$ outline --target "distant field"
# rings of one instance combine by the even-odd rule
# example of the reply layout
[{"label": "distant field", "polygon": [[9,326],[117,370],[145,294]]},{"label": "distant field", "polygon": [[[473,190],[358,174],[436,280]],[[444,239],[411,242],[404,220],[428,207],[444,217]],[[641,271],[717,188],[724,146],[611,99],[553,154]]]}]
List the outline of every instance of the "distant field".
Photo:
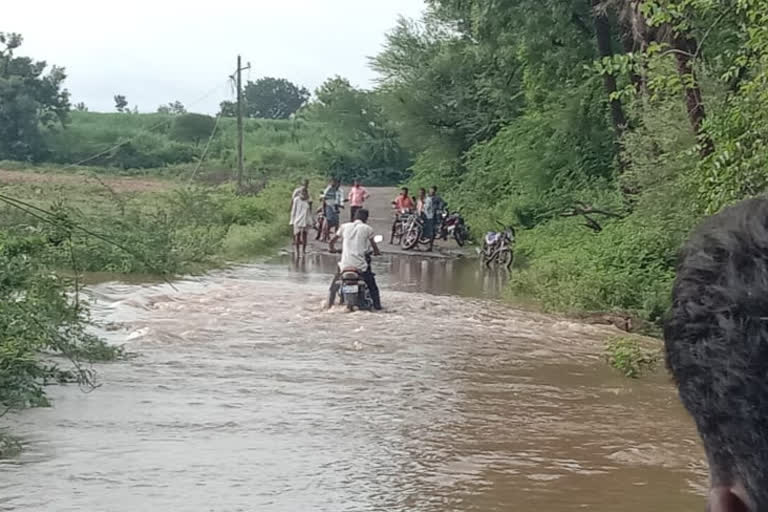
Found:
[{"label": "distant field", "polygon": [[[180,117],[167,114],[137,114],[73,112],[68,128],[50,132],[46,134],[49,155],[46,161],[53,164],[68,165],[82,163],[87,166],[109,168],[128,174],[138,174],[129,170],[139,169],[161,169],[198,161],[212,131],[205,129],[195,141],[180,137],[174,127]],[[317,171],[316,156],[324,137],[322,124],[298,120],[268,120],[246,119],[245,124],[245,162],[249,175],[264,175],[278,171],[282,175]],[[217,169],[234,169],[236,165],[236,126],[234,118],[220,119],[206,156],[206,161],[214,162]],[[174,174],[173,169],[169,169],[168,174]]]}]

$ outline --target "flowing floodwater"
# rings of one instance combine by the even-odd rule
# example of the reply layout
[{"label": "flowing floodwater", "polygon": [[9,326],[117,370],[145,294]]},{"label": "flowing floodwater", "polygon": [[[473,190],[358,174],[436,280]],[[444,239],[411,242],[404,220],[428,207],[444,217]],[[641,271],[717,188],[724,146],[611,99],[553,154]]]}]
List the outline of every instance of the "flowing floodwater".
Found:
[{"label": "flowing floodwater", "polygon": [[26,411],[9,419],[11,431],[22,436],[26,448],[19,458],[0,464],[0,510],[116,512],[157,511],[571,511],[701,510],[706,473],[693,427],[682,411],[666,376],[631,382],[614,374],[601,360],[602,341],[611,330],[512,309],[492,300],[504,280],[471,262],[392,258],[377,262],[387,310],[379,315],[322,309],[332,259],[312,255],[305,261],[243,266],[168,285],[103,283],[91,287],[100,334],[138,354],[135,358],[98,367],[102,387],[86,395],[73,386],[52,388],[55,408]]}]

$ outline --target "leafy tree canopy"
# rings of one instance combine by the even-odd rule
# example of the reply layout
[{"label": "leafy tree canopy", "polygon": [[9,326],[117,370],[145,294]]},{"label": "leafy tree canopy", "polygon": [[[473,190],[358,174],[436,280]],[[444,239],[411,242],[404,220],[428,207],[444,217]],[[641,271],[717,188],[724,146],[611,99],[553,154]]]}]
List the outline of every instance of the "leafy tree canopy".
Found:
[{"label": "leafy tree canopy", "polygon": [[68,91],[62,87],[66,75],[63,68],[52,66],[49,70],[45,61],[35,61],[28,57],[15,56],[15,51],[22,45],[23,39],[20,34],[0,32],[0,159],[32,160],[42,158],[46,150],[41,131],[67,124],[70,105]]},{"label": "leafy tree canopy", "polygon": [[306,103],[310,96],[309,90],[282,78],[263,77],[253,82],[249,81],[245,86],[243,91],[245,103],[244,112],[245,117],[272,119],[287,119],[296,112]]}]

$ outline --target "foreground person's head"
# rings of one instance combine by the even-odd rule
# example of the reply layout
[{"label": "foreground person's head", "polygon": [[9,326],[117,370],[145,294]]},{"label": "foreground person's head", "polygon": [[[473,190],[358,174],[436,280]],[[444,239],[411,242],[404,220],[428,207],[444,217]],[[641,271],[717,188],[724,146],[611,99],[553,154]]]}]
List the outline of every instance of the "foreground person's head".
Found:
[{"label": "foreground person's head", "polygon": [[729,208],[703,222],[695,231],[682,252],[673,294],[673,304],[667,318],[664,332],[668,367],[674,375],[682,402],[694,419],[708,456],[711,477],[710,508],[712,512],[768,511],[768,199],[752,199]]},{"label": "foreground person's head", "polygon": [[363,223],[367,223],[369,216],[369,212],[366,208],[362,208],[358,210],[357,211],[355,215],[355,220],[359,220],[363,222]]}]

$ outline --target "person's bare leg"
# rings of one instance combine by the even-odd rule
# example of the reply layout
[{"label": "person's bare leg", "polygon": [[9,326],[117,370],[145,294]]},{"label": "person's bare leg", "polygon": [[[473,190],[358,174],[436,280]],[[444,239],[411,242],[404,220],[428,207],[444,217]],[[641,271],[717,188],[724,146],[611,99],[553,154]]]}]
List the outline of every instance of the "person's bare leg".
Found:
[{"label": "person's bare leg", "polygon": [[306,256],[308,234],[306,228],[301,233],[303,251],[303,255]]}]

